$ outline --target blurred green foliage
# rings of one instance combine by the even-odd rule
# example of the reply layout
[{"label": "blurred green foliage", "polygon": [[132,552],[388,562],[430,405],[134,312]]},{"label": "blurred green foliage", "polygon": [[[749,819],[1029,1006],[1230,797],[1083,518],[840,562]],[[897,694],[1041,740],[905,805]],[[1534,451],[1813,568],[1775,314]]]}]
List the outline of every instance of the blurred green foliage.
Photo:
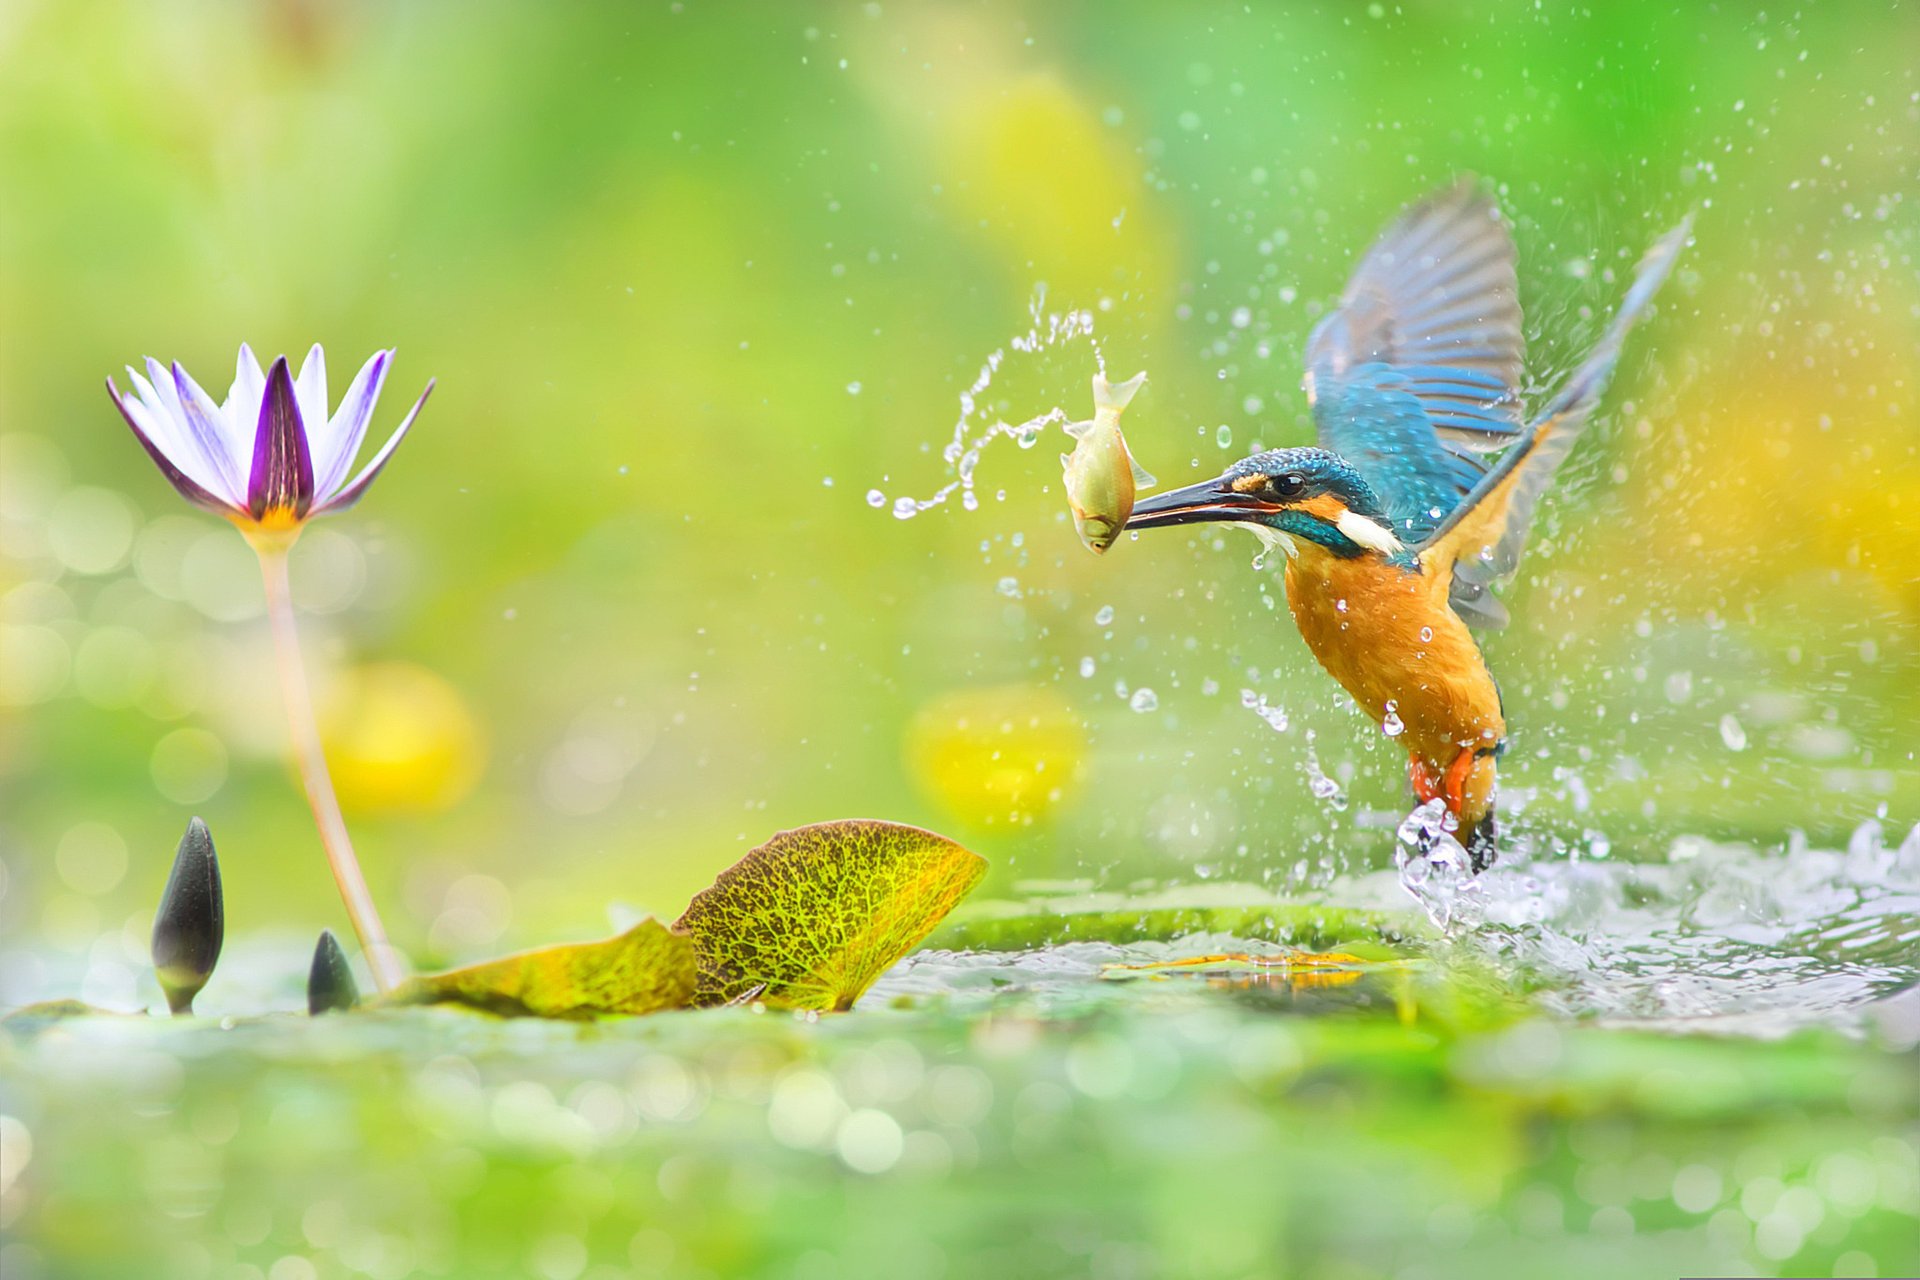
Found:
[{"label": "blurred green foliage", "polygon": [[[338,380],[376,345],[401,352],[375,434],[430,375],[441,389],[368,503],[312,531],[295,560],[345,800],[371,877],[405,946],[442,960],[547,938],[618,898],[665,914],[766,833],[820,818],[863,813],[955,829],[1015,873],[1187,877],[1197,863],[1247,874],[1382,856],[1365,814],[1401,802],[1400,765],[1305,654],[1250,546],[1168,536],[1087,557],[1066,524],[1053,447],[987,450],[978,512],[947,505],[898,523],[864,497],[931,494],[962,391],[987,355],[1027,328],[1028,301],[1093,309],[1106,353],[1153,376],[1129,423],[1140,457],[1171,484],[1263,443],[1306,439],[1297,350],[1372,234],[1403,204],[1464,169],[1495,182],[1517,226],[1530,328],[1543,384],[1590,340],[1634,256],[1687,208],[1699,207],[1697,242],[1555,497],[1493,653],[1517,737],[1505,780],[1543,852],[1605,830],[1618,854],[1659,855],[1674,831],[1837,834],[1885,803],[1897,825],[1920,815],[1911,726],[1920,710],[1920,483],[1911,370],[1920,330],[1912,14],[1838,5],[1794,16],[1628,4],[1569,14],[1522,4],[1339,7],[843,6],[736,14],[714,7],[364,6],[285,2],[244,9],[17,4],[0,24],[7,94],[0,106],[0,379],[9,681],[1,760],[11,928],[70,948],[145,911],[184,811],[203,812],[233,852],[235,920],[328,923],[331,892],[282,750],[251,568],[227,529],[181,508],[114,416],[99,379],[145,353],[178,359],[218,388],[241,339],[268,353],[326,343]],[[1087,348],[1008,358],[982,409],[1012,421],[1086,400]],[[989,718],[1060,780],[1032,793],[950,763]],[[1310,758],[1348,786],[1356,807],[1333,813],[1306,786]],[[1237,705],[1246,686],[1291,712],[1279,737]],[[1159,710],[1137,715],[1116,690],[1146,687]]]}]

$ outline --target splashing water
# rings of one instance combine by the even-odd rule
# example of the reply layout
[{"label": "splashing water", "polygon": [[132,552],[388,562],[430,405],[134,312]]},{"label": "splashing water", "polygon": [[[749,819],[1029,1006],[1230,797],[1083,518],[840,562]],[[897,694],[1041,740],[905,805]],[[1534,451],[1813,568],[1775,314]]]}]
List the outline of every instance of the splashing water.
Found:
[{"label": "splashing water", "polygon": [[1287,711],[1281,707],[1270,705],[1262,695],[1249,688],[1244,688],[1240,691],[1241,705],[1252,711],[1276,732],[1285,732],[1289,725],[1289,717]]},{"label": "splashing water", "polygon": [[1337,812],[1347,809],[1348,799],[1339,783],[1323,770],[1313,745],[1315,734],[1309,729],[1306,735],[1306,748],[1301,767],[1308,779],[1309,788],[1313,795]]},{"label": "splashing water", "polygon": [[1397,828],[1395,858],[1400,884],[1419,904],[1436,926],[1450,934],[1459,928],[1472,928],[1480,923],[1485,913],[1484,890],[1472,872],[1469,856],[1453,834],[1454,820],[1447,814],[1444,802],[1437,798],[1417,806]]},{"label": "splashing water", "polygon": [[1570,862],[1499,868],[1485,876],[1486,922],[1476,943],[1521,969],[1552,979],[1548,1003],[1559,1010],[1635,1022],[1708,1022],[1722,1030],[1776,1035],[1808,1021],[1824,1021],[1920,981],[1920,827],[1890,850],[1877,820],[1858,827],[1844,850],[1818,850],[1798,836],[1777,853],[1686,836],[1676,841],[1665,864]]},{"label": "splashing water", "polygon": [[[1036,292],[1029,306],[1030,328],[987,356],[972,384],[959,395],[960,410],[950,442],[942,449],[943,460],[956,477],[923,499],[906,494],[891,499],[891,514],[902,521],[945,503],[957,492],[964,510],[978,510],[979,500],[975,487],[977,466],[984,449],[996,438],[1012,438],[1021,449],[1033,449],[1048,426],[1065,426],[1075,418],[1059,406],[1014,425],[998,420],[980,428],[981,402],[1010,352],[1032,356],[1085,339],[1093,354],[1097,371],[1105,373],[1104,357],[1094,332],[1094,316],[1090,310],[1045,311],[1045,290]],[[887,498],[876,489],[867,496],[870,506],[885,506]]]},{"label": "splashing water", "polygon": [[1437,802],[1417,808],[1401,826],[1395,870],[1347,878],[1327,887],[1326,898],[1340,904],[1390,909],[1410,894],[1458,947],[1490,961],[1556,1013],[1614,1024],[1773,1036],[1815,1023],[1860,1030],[1877,1002],[1920,984],[1920,826],[1892,848],[1876,819],[1857,827],[1844,850],[1818,849],[1799,835],[1772,849],[1681,835],[1661,861],[1527,860],[1524,841],[1516,841],[1491,870],[1467,879],[1455,873],[1465,863]]}]

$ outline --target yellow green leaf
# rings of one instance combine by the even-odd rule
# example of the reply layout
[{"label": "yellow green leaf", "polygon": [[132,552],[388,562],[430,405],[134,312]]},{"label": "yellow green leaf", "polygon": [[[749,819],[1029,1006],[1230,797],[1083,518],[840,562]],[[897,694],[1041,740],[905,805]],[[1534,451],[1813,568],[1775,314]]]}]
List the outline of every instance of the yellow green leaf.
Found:
[{"label": "yellow green leaf", "polygon": [[649,918],[616,937],[595,942],[549,946],[458,969],[411,979],[389,997],[391,1004],[457,1003],[503,1015],[585,1019],[606,1015],[642,1014],[688,1006],[694,996],[696,968],[692,941],[682,932]]},{"label": "yellow green leaf", "polygon": [[778,834],[720,875],[712,887],[697,894],[675,927],[692,936],[698,967],[697,1004],[757,1001],[784,1008],[847,1010],[879,976],[921,941],[986,872],[985,860],[945,837],[911,826],[871,820],[826,822]]}]

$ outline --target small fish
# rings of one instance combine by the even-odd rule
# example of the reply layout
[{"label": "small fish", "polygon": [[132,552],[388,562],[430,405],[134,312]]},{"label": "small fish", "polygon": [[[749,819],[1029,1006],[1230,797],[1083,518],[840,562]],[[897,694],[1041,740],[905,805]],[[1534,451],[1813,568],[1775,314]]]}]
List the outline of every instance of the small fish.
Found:
[{"label": "small fish", "polygon": [[1067,496],[1079,537],[1090,550],[1100,555],[1117,539],[1133,509],[1137,488],[1152,487],[1157,482],[1133,460],[1120,429],[1120,416],[1148,376],[1143,372],[1116,386],[1099,373],[1091,379],[1096,412],[1093,420],[1067,424],[1066,431],[1078,441],[1072,455],[1061,455]]}]

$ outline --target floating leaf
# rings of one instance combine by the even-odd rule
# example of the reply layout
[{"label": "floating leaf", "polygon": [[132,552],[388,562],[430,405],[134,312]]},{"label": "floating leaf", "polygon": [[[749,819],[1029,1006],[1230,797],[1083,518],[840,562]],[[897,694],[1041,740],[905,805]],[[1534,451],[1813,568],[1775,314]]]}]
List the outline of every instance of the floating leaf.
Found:
[{"label": "floating leaf", "polygon": [[605,1015],[645,1014],[689,1005],[696,989],[693,942],[683,933],[649,918],[616,937],[601,941],[545,947],[455,970],[411,979],[388,997],[391,1004],[459,1003],[505,1016],[531,1015],[555,1018],[588,1019]]},{"label": "floating leaf", "polygon": [[1271,971],[1355,969],[1373,962],[1359,956],[1342,952],[1321,953],[1290,951],[1279,953],[1217,953],[1148,962],[1107,964],[1102,966],[1102,976],[1123,977],[1138,974],[1149,975],[1197,969],[1208,971]]},{"label": "floating leaf", "polygon": [[1215,933],[1315,950],[1334,948],[1348,950],[1366,943],[1406,944],[1417,940],[1426,928],[1424,920],[1358,909],[1274,901],[1245,905],[1170,904],[1155,896],[1118,898],[1113,895],[1089,895],[1089,906],[1072,901],[1025,903],[970,903],[964,920],[957,918],[943,928],[934,945],[967,950],[1026,950],[1072,942],[1127,943],[1178,938],[1197,933]]},{"label": "floating leaf", "polygon": [[200,818],[194,816],[182,838],[155,919],[151,940],[151,958],[158,980],[174,1015],[190,1014],[193,1000],[209,979],[221,950],[224,932],[222,883],[214,847],[208,828]]},{"label": "floating leaf", "polygon": [[344,954],[331,930],[323,929],[320,933],[310,968],[307,990],[309,1014],[314,1017],[327,1012],[349,1010],[357,1004],[359,997],[358,987]]},{"label": "floating leaf", "polygon": [[713,886],[695,896],[675,928],[691,933],[700,968],[696,1003],[706,1005],[751,1000],[782,1007],[846,1011],[879,976],[921,941],[986,872],[984,860],[949,839],[915,827],[873,820],[845,820],[779,833],[719,876]]},{"label": "floating leaf", "polygon": [[58,998],[33,1003],[18,1008],[0,1017],[0,1027],[25,1035],[34,1035],[58,1023],[77,1018],[90,1017],[124,1018],[145,1016],[104,1008],[73,998]]}]

